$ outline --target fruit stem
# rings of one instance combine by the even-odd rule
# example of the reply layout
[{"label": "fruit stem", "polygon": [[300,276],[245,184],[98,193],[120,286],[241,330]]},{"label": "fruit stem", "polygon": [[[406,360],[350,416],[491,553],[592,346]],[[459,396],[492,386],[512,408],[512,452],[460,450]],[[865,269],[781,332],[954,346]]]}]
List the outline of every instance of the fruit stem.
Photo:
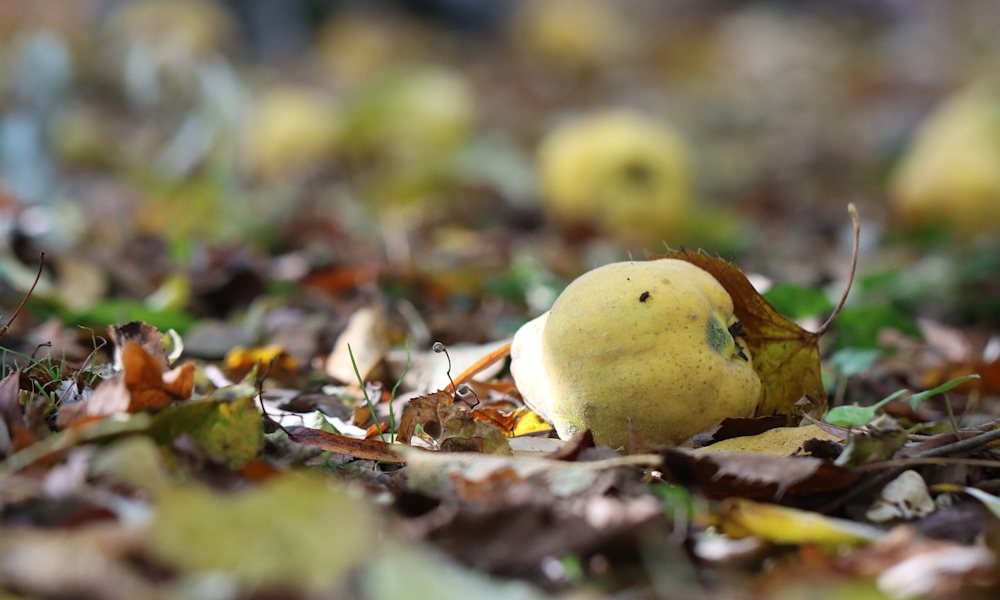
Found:
[{"label": "fruit stem", "polygon": [[854,234],[852,256],[850,268],[846,286],[838,303],[829,317],[815,333],[818,338],[824,335],[831,327],[833,323],[845,304],[854,280],[859,255],[860,233],[860,218],[858,212],[854,203],[848,203],[848,211],[852,220]]}]

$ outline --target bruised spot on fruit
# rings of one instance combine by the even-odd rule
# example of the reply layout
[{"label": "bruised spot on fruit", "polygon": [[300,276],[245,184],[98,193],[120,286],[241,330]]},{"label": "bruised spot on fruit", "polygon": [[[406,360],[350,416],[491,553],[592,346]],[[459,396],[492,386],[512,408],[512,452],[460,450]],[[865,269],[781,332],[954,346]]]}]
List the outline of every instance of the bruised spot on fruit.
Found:
[{"label": "bruised spot on fruit", "polygon": [[649,187],[655,182],[655,175],[654,171],[649,164],[638,161],[630,161],[623,165],[622,172],[629,184],[639,187]]},{"label": "bruised spot on fruit", "polygon": [[709,346],[716,352],[725,356],[731,356],[733,352],[734,339],[727,327],[723,323],[716,315],[712,315],[709,321],[707,331],[707,337]]}]

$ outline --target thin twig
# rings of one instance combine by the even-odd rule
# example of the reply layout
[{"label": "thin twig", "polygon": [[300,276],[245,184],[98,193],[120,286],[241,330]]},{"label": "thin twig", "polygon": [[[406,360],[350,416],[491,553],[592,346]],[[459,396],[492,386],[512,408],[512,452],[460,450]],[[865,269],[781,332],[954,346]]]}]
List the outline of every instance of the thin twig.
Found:
[{"label": "thin twig", "polygon": [[38,271],[34,280],[30,288],[15,311],[10,317],[5,325],[0,330],[0,338],[2,338],[9,330],[11,324],[18,315],[25,305],[27,301],[33,293],[38,283],[43,272],[45,253],[41,251],[39,258],[39,264]]},{"label": "thin twig", "polygon": [[831,327],[844,306],[853,283],[858,262],[860,243],[860,218],[855,205],[850,202],[848,209],[852,222],[854,234],[851,264],[846,286],[838,303],[829,317],[815,333],[819,337],[825,334]]}]

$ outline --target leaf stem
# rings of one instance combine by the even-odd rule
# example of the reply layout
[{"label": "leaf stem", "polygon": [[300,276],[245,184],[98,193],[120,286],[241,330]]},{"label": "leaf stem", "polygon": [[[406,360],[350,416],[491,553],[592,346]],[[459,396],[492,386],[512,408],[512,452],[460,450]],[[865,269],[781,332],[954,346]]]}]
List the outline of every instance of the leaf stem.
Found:
[{"label": "leaf stem", "polygon": [[854,281],[859,254],[860,240],[860,218],[855,205],[852,203],[848,203],[848,211],[852,220],[853,230],[854,235],[851,264],[846,286],[838,303],[829,317],[815,333],[817,337],[820,337],[828,331],[846,303],[847,298]]}]

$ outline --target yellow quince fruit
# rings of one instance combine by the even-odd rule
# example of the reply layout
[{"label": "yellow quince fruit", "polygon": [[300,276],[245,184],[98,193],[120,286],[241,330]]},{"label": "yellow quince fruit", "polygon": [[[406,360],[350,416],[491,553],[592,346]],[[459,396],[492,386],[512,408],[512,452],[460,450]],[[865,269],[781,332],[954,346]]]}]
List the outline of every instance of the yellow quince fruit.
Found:
[{"label": "yellow quince fruit", "polygon": [[303,87],[282,84],[266,90],[260,97],[247,125],[243,140],[243,154],[246,165],[252,173],[266,179],[274,179],[297,176],[322,166],[330,162],[338,145],[342,117],[336,106],[318,91]]},{"label": "yellow quince fruit", "polygon": [[543,207],[553,220],[566,225],[589,225],[604,233],[659,245],[682,230],[689,217],[693,193],[692,175],[686,146],[680,135],[666,122],[650,116],[626,110],[608,110],[567,123],[549,134],[538,149],[538,169],[541,182]]},{"label": "yellow quince fruit", "polygon": [[679,259],[663,259],[647,261],[614,263],[589,271],[570,284],[559,296],[550,311],[522,326],[513,338],[511,371],[526,405],[554,425],[559,436],[564,439],[590,428],[597,443],[620,447],[630,440],[630,426],[650,444],[676,444],[707,430],[725,418],[752,416],[761,395],[761,384],[743,337],[742,324],[734,315],[732,299],[719,282],[705,270]]},{"label": "yellow quince fruit", "polygon": [[920,227],[940,225],[960,237],[1000,230],[1000,95],[995,87],[975,86],[949,99],[928,118],[918,131],[910,147],[899,164],[890,181],[890,194],[894,211],[908,227]]}]

